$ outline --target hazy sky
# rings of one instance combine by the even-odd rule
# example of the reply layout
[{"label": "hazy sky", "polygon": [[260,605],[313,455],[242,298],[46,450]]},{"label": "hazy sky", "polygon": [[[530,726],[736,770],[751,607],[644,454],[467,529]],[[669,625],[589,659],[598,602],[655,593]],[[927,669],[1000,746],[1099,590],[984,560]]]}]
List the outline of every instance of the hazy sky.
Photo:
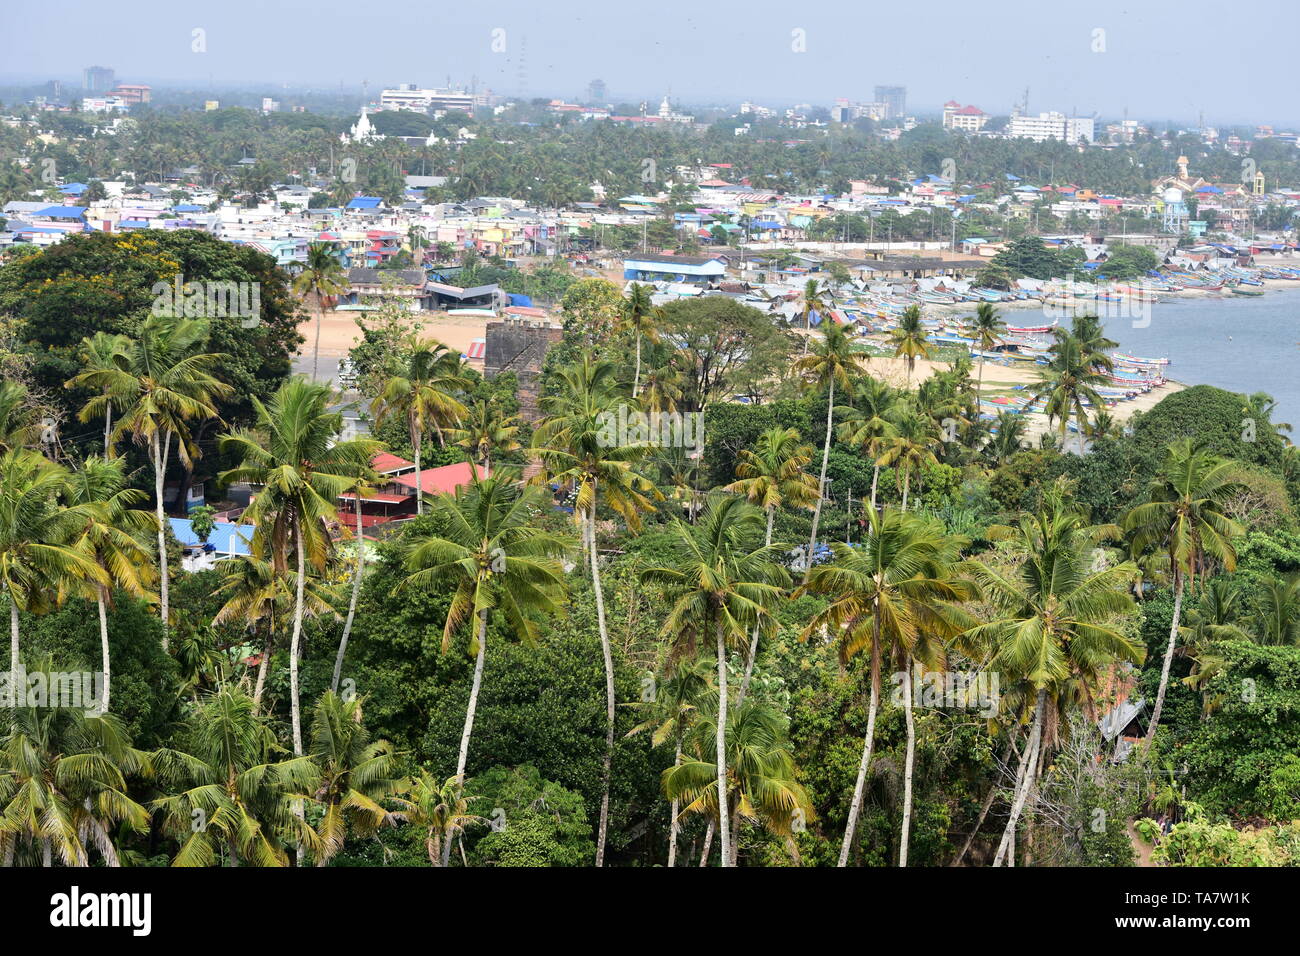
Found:
[{"label": "hazy sky", "polygon": [[[355,0],[87,0],[53,3],[0,0],[0,33],[7,41],[0,79],[78,78],[84,65],[115,67],[119,80],[256,83],[334,86],[368,81],[371,92],[403,81],[432,86],[471,80],[505,94],[576,96],[594,76],[603,78],[613,99],[660,98],[666,91],[685,104],[739,101],[831,103],[837,97],[870,101],[875,84],[905,84],[910,111],[935,109],[950,98],[1004,115],[1028,87],[1031,112],[1053,109],[1139,118],[1194,120],[1202,110],[1208,123],[1300,124],[1294,72],[1300,6],[1292,0],[1260,0],[1235,6],[1207,0],[1068,3],[1015,0],[909,3],[750,0],[728,4],[683,0],[592,2],[516,0],[362,3]],[[205,30],[206,52],[192,51],[194,29]],[[527,82],[519,88],[521,57]],[[795,50],[800,29],[805,52]]]}]

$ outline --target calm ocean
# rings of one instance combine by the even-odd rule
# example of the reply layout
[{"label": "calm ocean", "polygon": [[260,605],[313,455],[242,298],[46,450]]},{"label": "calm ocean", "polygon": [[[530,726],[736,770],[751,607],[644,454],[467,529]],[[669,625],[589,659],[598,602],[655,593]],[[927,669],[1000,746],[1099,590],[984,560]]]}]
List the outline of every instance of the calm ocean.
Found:
[{"label": "calm ocean", "polygon": [[1223,298],[1168,299],[1152,307],[1149,327],[1135,329],[1131,318],[1107,320],[1107,335],[1120,343],[1119,351],[1143,357],[1169,357],[1168,377],[1189,385],[1208,384],[1236,392],[1264,391],[1272,395],[1279,404],[1275,419],[1300,425],[1300,288],[1272,288],[1259,297],[1228,296]]}]

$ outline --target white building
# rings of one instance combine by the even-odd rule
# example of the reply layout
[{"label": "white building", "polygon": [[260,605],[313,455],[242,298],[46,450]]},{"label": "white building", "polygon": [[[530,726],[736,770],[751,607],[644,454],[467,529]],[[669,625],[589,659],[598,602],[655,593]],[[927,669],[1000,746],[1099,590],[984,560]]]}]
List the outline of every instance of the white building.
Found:
[{"label": "white building", "polygon": [[989,116],[977,107],[970,105],[963,106],[955,101],[950,101],[944,105],[942,124],[944,128],[954,129],[969,132],[976,132],[982,129],[988,122]]},{"label": "white building", "polygon": [[122,96],[101,96],[97,97],[83,97],[81,107],[83,112],[125,112],[128,108],[128,103]]},{"label": "white building", "polygon": [[386,110],[409,110],[418,112],[453,111],[472,112],[475,105],[475,95],[465,91],[428,88],[420,88],[410,84],[401,84],[397,88],[383,90],[380,97],[380,108]]},{"label": "white building", "polygon": [[1025,138],[1040,142],[1050,139],[1061,140],[1073,144],[1083,141],[1091,143],[1095,135],[1093,117],[1068,117],[1058,112],[1049,112],[1031,116],[1014,113],[1007,127],[1006,134],[1008,138]]}]

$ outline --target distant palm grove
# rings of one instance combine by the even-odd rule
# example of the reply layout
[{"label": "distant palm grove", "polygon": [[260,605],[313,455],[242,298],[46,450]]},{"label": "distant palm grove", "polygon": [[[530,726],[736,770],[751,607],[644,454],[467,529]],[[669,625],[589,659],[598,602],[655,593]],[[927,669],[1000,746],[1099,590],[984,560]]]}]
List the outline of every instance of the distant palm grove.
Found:
[{"label": "distant palm grove", "polygon": [[[383,309],[365,319],[349,394],[290,372],[292,355],[313,345],[296,331],[338,287],[328,256],[289,277],[265,255],[190,232],[76,236],[0,266],[0,602],[11,640],[0,709],[0,853],[6,866],[1238,866],[1300,863],[1300,458],[1268,397],[1189,387],[1119,427],[1097,391],[1110,362],[1101,323],[1087,315],[1058,330],[1038,385],[1049,427],[1031,438],[1022,415],[980,416],[981,363],[938,364],[917,313],[895,330],[896,377],[832,323],[783,322],[723,296],[653,304],[647,289],[588,278],[571,282],[558,308],[565,330],[527,396],[510,373],[488,380],[409,316]],[[150,288],[177,275],[260,283],[261,320],[156,314]],[[357,502],[384,500],[383,454],[414,463],[414,480],[460,463],[455,490],[420,494],[407,520],[369,525]],[[174,520],[200,485],[210,505],[188,515],[203,541],[222,514],[248,546],[209,564],[177,539]],[[966,319],[972,336],[997,337],[1002,319],[989,307]]]}]

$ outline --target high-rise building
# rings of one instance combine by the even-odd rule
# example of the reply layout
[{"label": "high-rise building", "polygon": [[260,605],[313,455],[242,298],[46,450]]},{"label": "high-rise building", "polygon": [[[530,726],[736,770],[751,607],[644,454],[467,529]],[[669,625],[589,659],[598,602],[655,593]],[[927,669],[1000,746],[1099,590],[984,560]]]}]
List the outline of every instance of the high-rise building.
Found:
[{"label": "high-rise building", "polygon": [[874,91],[874,101],[885,105],[885,119],[900,119],[906,114],[906,88],[902,86],[875,86]]},{"label": "high-rise building", "polygon": [[594,79],[588,84],[587,91],[587,101],[589,105],[603,105],[607,99],[607,88],[605,82],[601,79]]},{"label": "high-rise building", "polygon": [[85,91],[92,93],[102,93],[110,91],[116,84],[115,70],[100,66],[90,66],[83,71],[83,87]]}]

